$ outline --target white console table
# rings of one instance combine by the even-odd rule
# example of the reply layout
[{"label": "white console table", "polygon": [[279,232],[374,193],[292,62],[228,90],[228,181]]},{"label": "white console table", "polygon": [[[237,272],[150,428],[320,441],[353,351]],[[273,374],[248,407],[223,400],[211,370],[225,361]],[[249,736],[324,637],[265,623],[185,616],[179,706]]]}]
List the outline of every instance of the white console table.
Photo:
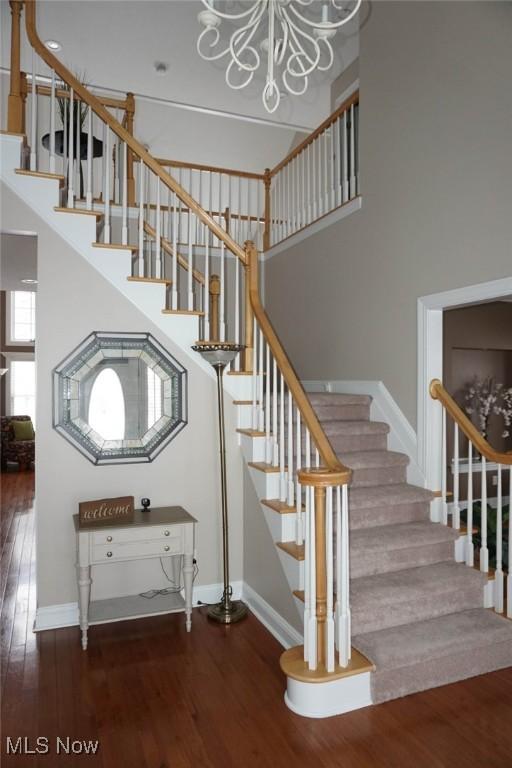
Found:
[{"label": "white console table", "polygon": [[[80,622],[82,648],[86,650],[88,642],[88,629],[90,625],[171,612],[185,611],[186,617],[186,630],[191,631],[194,540],[196,520],[181,507],[164,507],[147,510],[135,510],[133,521],[128,523],[79,527],[78,515],[74,515],[74,523],[77,536],[77,567]],[[138,595],[107,600],[90,601],[92,565],[166,557],[172,558],[174,582],[179,583],[182,570],[185,599],[178,593],[148,599]]]}]

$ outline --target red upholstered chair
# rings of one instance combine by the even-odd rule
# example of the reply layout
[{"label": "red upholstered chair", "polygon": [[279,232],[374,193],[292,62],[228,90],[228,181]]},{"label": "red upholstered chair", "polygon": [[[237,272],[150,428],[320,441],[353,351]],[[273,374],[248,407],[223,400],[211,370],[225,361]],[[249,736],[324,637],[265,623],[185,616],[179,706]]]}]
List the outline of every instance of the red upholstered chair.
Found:
[{"label": "red upholstered chair", "polygon": [[13,426],[11,422],[14,420],[19,421],[30,421],[32,417],[25,415],[20,416],[2,417],[0,426],[1,442],[1,465],[4,470],[7,466],[8,462],[17,462],[20,470],[30,468],[35,459],[35,440],[16,440]]}]

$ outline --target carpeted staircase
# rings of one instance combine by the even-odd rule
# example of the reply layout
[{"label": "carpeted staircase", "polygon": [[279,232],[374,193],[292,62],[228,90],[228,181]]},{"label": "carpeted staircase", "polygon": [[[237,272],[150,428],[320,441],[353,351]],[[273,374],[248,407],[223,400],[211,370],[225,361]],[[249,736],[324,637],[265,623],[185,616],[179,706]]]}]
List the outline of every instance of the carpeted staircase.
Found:
[{"label": "carpeted staircase", "polygon": [[454,560],[454,544],[458,534],[444,525],[430,522],[430,505],[433,493],[406,483],[408,457],[387,450],[388,425],[369,421],[371,398],[367,396],[324,393],[310,393],[310,400],[338,456],[353,472],[349,494],[350,506],[351,598],[353,645],[377,665],[372,677],[372,699],[376,703],[512,665],[512,622],[483,607],[483,592],[487,576]]}]

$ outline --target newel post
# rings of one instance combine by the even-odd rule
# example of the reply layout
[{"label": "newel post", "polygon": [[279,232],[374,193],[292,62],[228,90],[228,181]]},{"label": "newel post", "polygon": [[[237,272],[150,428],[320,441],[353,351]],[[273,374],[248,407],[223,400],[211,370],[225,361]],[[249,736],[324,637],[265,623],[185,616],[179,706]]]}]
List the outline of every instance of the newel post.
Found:
[{"label": "newel post", "polygon": [[246,241],[244,248],[246,256],[245,275],[245,335],[244,372],[252,374],[253,366],[254,334],[254,315],[251,300],[251,293],[258,295],[259,287],[259,276],[258,253],[253,241]]},{"label": "newel post", "polygon": [[8,120],[7,131],[14,133],[22,133],[24,122],[24,105],[21,88],[20,49],[20,28],[21,14],[23,3],[21,0],[10,0],[11,16],[11,46],[10,69],[10,90],[8,98]]},{"label": "newel post", "polygon": [[[135,206],[135,190],[134,167],[134,156],[132,150],[127,146],[127,167],[126,171],[127,175],[127,198],[128,206]],[[126,130],[133,138],[134,123],[135,103],[134,94],[128,91],[126,98],[126,105],[125,109],[126,117]]]},{"label": "newel post", "polygon": [[212,274],[209,281],[210,313],[210,341],[219,341],[219,307],[220,285],[220,279],[218,275]]},{"label": "newel post", "polygon": [[264,172],[264,177],[263,181],[264,185],[264,225],[263,246],[263,250],[266,251],[270,249],[270,235],[271,213],[271,184],[272,178],[270,169],[266,168]]}]

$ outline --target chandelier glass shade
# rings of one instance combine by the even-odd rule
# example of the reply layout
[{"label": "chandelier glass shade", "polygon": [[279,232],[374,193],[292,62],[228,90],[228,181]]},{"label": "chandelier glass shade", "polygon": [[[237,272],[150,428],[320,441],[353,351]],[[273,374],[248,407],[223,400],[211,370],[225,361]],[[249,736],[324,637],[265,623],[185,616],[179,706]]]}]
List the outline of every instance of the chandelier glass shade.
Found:
[{"label": "chandelier glass shade", "polygon": [[[263,104],[269,113],[276,112],[284,92],[299,96],[306,92],[311,74],[316,70],[325,71],[330,69],[335,58],[331,41],[339,28],[346,24],[357,14],[362,0],[236,0],[201,0],[205,8],[198,15],[198,21],[204,28],[198,37],[197,46],[198,53],[204,60],[213,61],[227,58],[225,77],[228,87],[237,90],[244,88],[251,83],[256,73],[266,62],[267,72],[262,94]],[[224,21],[236,26],[234,31],[230,31],[229,40],[221,39],[220,26]]]}]

